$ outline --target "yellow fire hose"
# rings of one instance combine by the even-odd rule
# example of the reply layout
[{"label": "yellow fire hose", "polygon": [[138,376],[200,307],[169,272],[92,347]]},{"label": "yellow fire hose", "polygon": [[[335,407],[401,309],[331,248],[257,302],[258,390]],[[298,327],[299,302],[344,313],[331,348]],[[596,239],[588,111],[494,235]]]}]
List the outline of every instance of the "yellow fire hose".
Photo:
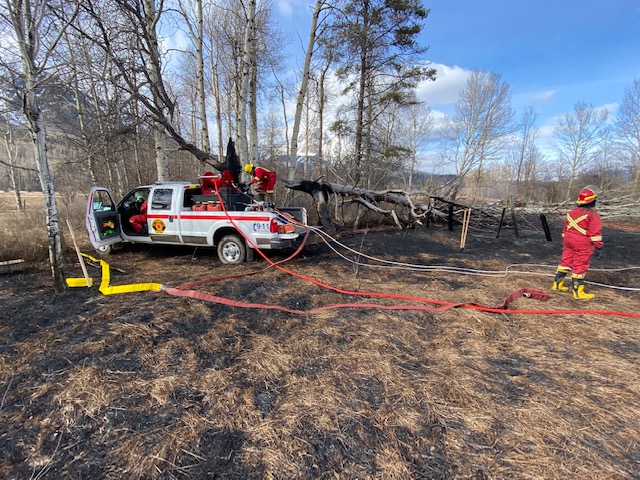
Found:
[{"label": "yellow fire hose", "polygon": [[[108,263],[100,259],[97,259],[87,254],[81,253],[82,256],[87,258],[94,262],[99,262],[102,270],[102,276],[99,291],[105,295],[119,294],[144,291],[161,291],[162,287],[162,284],[156,283],[143,283],[123,285],[114,286],[110,286],[110,269]],[[87,278],[69,278],[66,280],[68,287],[85,287],[93,285],[93,279],[89,277],[87,285]]]}]

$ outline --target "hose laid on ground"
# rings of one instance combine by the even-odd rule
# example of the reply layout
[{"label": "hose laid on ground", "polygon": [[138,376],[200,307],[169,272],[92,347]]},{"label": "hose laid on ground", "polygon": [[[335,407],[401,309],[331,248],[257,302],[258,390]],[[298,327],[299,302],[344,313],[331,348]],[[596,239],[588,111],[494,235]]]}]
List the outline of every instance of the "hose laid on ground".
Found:
[{"label": "hose laid on ground", "polygon": [[[318,280],[292,271],[273,261],[266,256],[238,227],[226,210],[216,184],[216,191],[227,217],[234,227],[257,252],[272,266],[290,275],[326,289],[345,295],[378,298],[384,298],[415,302],[420,304],[402,305],[353,304],[340,304],[321,307],[307,311],[303,311],[275,305],[260,304],[241,302],[188,289],[192,284],[184,285],[176,288],[168,287],[163,288],[164,292],[172,295],[193,298],[243,308],[256,308],[273,309],[298,314],[310,313],[339,308],[370,308],[396,310],[425,310],[437,312],[456,307],[468,308],[490,312],[504,312],[510,303],[517,298],[523,297],[546,301],[550,296],[544,291],[532,289],[520,289],[510,295],[500,307],[488,307],[472,303],[455,303],[404,295],[393,294],[378,292],[358,292],[346,290],[324,283]],[[508,310],[509,313],[538,314],[555,314],[588,313],[582,310]],[[627,316],[640,318],[640,314],[625,312],[613,312],[587,311],[593,314],[601,314]],[[306,229],[307,233],[311,231],[311,227],[297,223]],[[209,283],[208,279],[197,283],[201,285]],[[423,304],[441,305],[439,307],[434,307]],[[292,258],[295,254],[287,259]]]},{"label": "hose laid on ground", "polygon": [[[310,227],[334,253],[342,258],[346,261],[356,265],[365,267],[412,271],[425,271],[429,272],[436,271],[448,272],[465,275],[471,275],[491,277],[506,277],[511,273],[516,273],[521,275],[540,276],[550,277],[554,275],[552,274],[519,270],[515,268],[529,268],[533,267],[546,268],[552,268],[554,273],[557,266],[552,265],[530,264],[513,264],[509,265],[503,270],[482,270],[465,267],[460,267],[414,264],[387,260],[371,256],[358,251],[340,242],[330,235],[318,228]],[[360,257],[379,263],[380,264],[364,263],[357,260],[353,260],[344,255],[331,245],[327,238],[344,249]],[[640,291],[640,288],[610,285],[591,281],[585,281],[585,283],[612,289],[631,291]],[[619,272],[633,270],[639,270],[640,267],[623,267],[625,268],[608,269],[590,268],[590,271],[605,272]]]},{"label": "hose laid on ground", "polygon": [[[107,295],[128,293],[144,291],[161,291],[162,285],[158,283],[143,283],[114,286],[110,286],[110,268],[108,263],[100,259],[97,259],[89,255],[82,253],[81,255],[89,259],[94,262],[99,263],[102,269],[101,282],[99,290],[103,295]],[[89,278],[89,285],[87,285],[87,280],[84,278],[70,278],[66,280],[69,287],[85,287],[93,285],[93,279]]]},{"label": "hose laid on ground", "polygon": [[[507,297],[500,306],[488,307],[473,303],[438,302],[441,306],[437,307],[425,305],[408,304],[402,305],[389,305],[369,303],[358,303],[336,304],[306,310],[292,309],[284,306],[241,302],[230,299],[192,290],[185,290],[181,288],[163,287],[162,291],[175,296],[187,297],[240,308],[253,308],[277,310],[295,314],[303,314],[316,313],[329,310],[348,308],[369,308],[385,310],[422,310],[436,312],[443,312],[451,308],[461,307],[474,308],[480,310],[501,312],[505,310],[517,298],[532,298],[544,301],[550,297],[547,293],[539,290],[524,288],[517,290]],[[364,295],[364,292],[352,292],[347,294]],[[429,300],[428,302],[437,302]]]},{"label": "hose laid on ground", "polygon": [[[306,229],[305,236],[299,247],[292,255],[281,261],[273,263],[242,231],[227,212],[216,184],[216,192],[227,216],[234,227],[245,239],[270,265],[266,268],[244,274],[203,280],[176,287],[167,287],[157,283],[148,283],[110,286],[110,267],[105,261],[83,254],[83,256],[95,262],[99,262],[102,268],[100,292],[106,295],[144,291],[161,291],[176,296],[193,298],[241,308],[250,308],[273,309],[295,314],[313,313],[342,308],[372,308],[384,310],[419,310],[437,312],[443,312],[451,308],[467,308],[481,311],[520,314],[554,315],[559,314],[582,314],[611,315],[640,318],[640,314],[628,312],[589,310],[506,310],[511,303],[518,298],[531,298],[544,301],[549,298],[548,293],[540,290],[525,288],[515,291],[498,307],[489,307],[473,303],[456,303],[411,296],[374,292],[360,292],[345,290],[284,268],[281,264],[296,256],[306,243],[311,227],[302,225]],[[365,303],[335,304],[304,311],[276,305],[270,305],[241,302],[196,291],[189,288],[221,280],[260,273],[272,267],[326,289],[346,295],[411,301],[419,304],[389,305]],[[72,287],[87,286],[87,279],[67,279],[68,285]],[[436,307],[424,304],[440,305]]]}]

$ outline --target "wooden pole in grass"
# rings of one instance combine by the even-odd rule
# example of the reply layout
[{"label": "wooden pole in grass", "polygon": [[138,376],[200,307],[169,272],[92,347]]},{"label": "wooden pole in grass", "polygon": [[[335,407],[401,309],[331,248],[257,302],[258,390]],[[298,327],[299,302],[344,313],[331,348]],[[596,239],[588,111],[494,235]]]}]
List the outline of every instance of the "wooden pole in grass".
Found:
[{"label": "wooden pole in grass", "polygon": [[460,249],[463,250],[465,246],[466,242],[467,234],[470,222],[471,210],[471,208],[464,210],[462,229],[460,245]]},{"label": "wooden pole in grass", "polygon": [[466,229],[465,230],[465,234],[463,248],[466,246],[466,242],[470,225],[470,221],[472,212],[472,210],[473,209],[469,208],[468,212]]},{"label": "wooden pole in grass", "polygon": [[83,257],[80,251],[76,241],[73,229],[67,217],[66,221],[71,235],[74,246],[77,255],[85,278],[87,287],[91,287],[91,281],[86,268]]},{"label": "wooden pole in grass", "polygon": [[466,221],[467,210],[465,209],[463,213],[463,218],[461,228],[461,234],[459,248],[462,249],[463,249],[464,232]]},{"label": "wooden pole in grass", "polygon": [[501,229],[503,224],[506,211],[506,206],[504,209],[503,207],[502,214],[500,220],[498,229],[496,237],[497,238],[499,237]]}]

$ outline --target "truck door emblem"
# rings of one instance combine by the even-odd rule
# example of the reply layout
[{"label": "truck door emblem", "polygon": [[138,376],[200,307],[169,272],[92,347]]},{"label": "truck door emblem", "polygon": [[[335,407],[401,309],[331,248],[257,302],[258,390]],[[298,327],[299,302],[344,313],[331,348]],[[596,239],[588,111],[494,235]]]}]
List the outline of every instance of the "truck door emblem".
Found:
[{"label": "truck door emblem", "polygon": [[151,225],[155,233],[163,233],[166,228],[166,226],[164,222],[160,219],[157,219],[153,220],[152,225]]}]

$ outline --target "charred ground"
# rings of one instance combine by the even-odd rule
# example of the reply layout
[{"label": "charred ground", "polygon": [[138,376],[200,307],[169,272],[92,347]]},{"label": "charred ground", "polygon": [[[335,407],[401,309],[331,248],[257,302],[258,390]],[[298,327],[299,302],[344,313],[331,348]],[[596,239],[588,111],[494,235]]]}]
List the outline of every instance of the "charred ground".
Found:
[{"label": "charred ground", "polygon": [[[587,313],[588,309],[638,313],[638,292],[588,285],[597,298],[583,304],[555,291],[547,303],[523,298],[511,304],[511,309],[568,310],[560,315],[491,313],[457,307],[443,312],[350,308],[300,315],[262,309],[244,309],[152,292],[103,296],[94,288],[77,288],[59,296],[53,293],[48,269],[32,267],[23,273],[0,276],[0,476],[4,478],[473,478],[637,478],[640,473],[640,370],[640,328],[638,318]],[[387,292],[445,301],[499,305],[514,289],[529,287],[548,291],[561,248],[557,218],[552,224],[553,242],[547,242],[541,229],[525,229],[516,240],[512,231],[471,230],[464,251],[459,250],[459,231],[450,232],[444,227],[409,230],[373,230],[341,235],[340,240],[359,253],[340,251],[360,265],[346,261],[317,239],[284,267],[345,290]],[[277,305],[305,311],[330,304],[395,301],[346,296],[280,272],[261,259],[239,268],[219,265],[215,253],[203,250],[130,247],[106,259],[112,267],[112,285],[155,281],[172,287],[213,276],[225,279],[200,286],[197,290],[239,301]],[[595,262],[587,280],[609,285],[639,287],[640,270],[611,270],[639,266],[638,230],[609,226],[605,228],[605,259]],[[501,277],[465,274],[449,270],[417,271],[374,267],[367,255],[405,263],[505,272]],[[71,255],[67,274],[82,276]],[[92,277],[99,279],[99,268],[89,266]]]}]

